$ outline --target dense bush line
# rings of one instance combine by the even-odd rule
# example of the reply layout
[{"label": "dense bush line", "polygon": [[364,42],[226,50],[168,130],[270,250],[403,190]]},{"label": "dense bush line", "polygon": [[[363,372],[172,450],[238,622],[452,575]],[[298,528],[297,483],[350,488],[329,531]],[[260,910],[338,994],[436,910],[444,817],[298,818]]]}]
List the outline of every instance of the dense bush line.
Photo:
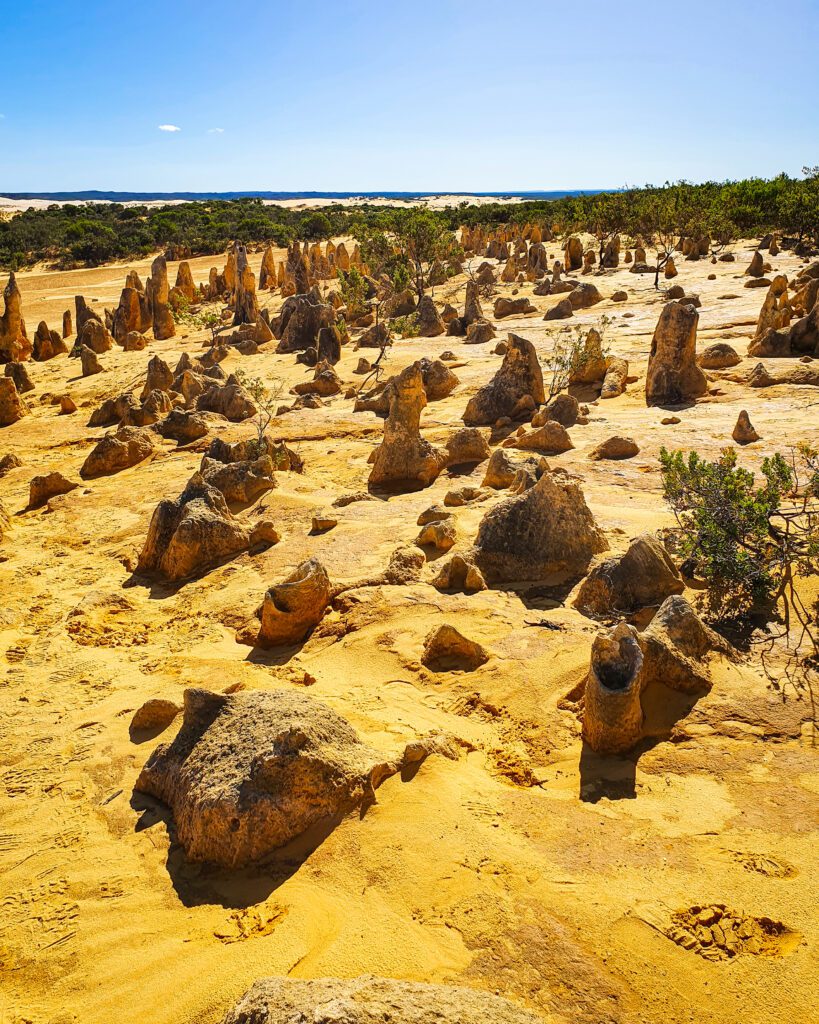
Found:
[{"label": "dense bush line", "polygon": [[[264,205],[260,199],[196,202],[158,207],[107,204],[75,206],[55,204],[44,210],[29,210],[0,224],[0,264],[5,269],[22,267],[44,260],[57,266],[96,265],[114,260],[148,255],[170,246],[184,247],[193,255],[222,253],[231,240],[284,245],[293,239],[319,240],[346,233],[361,233],[362,224],[372,232],[390,225],[391,211],[367,203],[351,209],[335,205],[305,212]],[[819,167],[805,168],[803,176],[694,184],[684,182],[604,193],[567,196],[557,200],[531,200],[516,204],[464,205],[432,214],[440,224],[454,230],[460,225],[539,222],[560,231],[590,231],[603,240],[615,233],[649,238],[674,232],[695,236],[706,234],[720,241],[778,230],[798,238],[819,239]]]}]

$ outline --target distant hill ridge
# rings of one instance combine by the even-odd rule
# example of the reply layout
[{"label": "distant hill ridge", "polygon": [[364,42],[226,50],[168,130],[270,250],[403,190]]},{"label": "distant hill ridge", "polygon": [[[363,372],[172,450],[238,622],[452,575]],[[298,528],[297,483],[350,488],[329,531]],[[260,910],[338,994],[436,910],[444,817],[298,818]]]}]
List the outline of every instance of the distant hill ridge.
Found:
[{"label": "distant hill ridge", "polygon": [[272,200],[287,200],[325,198],[329,200],[358,198],[365,199],[419,199],[428,197],[452,195],[480,198],[496,197],[502,198],[557,199],[565,196],[591,194],[605,190],[597,189],[580,190],[538,191],[497,191],[480,193],[455,191],[425,192],[323,192],[319,191],[291,192],[258,191],[242,192],[133,192],[92,190],[71,192],[0,192],[0,198],[15,200],[51,200],[55,202],[81,201],[138,202],[181,200],[188,201],[221,200],[232,200],[244,198],[256,198]]}]

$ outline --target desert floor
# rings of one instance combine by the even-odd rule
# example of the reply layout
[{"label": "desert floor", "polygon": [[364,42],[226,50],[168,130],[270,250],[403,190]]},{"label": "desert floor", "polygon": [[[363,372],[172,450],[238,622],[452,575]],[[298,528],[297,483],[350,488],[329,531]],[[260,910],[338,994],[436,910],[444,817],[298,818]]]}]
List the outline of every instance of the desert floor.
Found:
[{"label": "desert floor", "polygon": [[[338,527],[312,537],[311,512],[366,486],[369,454],[382,435],[382,421],[341,396],[275,420],[270,431],[304,456],[305,474],[279,473],[277,487],[241,515],[273,517],[283,540],[262,554],[242,556],[181,587],[150,585],[131,574],[156,502],[181,492],[211,438],[182,449],[167,442],[153,461],[82,486],[40,510],[26,511],[30,478],[54,469],[75,480],[85,456],[105,431],[85,425],[99,401],[137,383],[155,352],[174,366],[181,352],[200,353],[205,335],[181,328],[177,337],[128,354],[117,348],[100,357],[106,372],[84,379],[68,356],[30,365],[32,414],[0,432],[0,455],[14,451],[24,463],[0,481],[13,525],[0,551],[0,1019],[9,1024],[212,1023],[256,978],[277,973],[304,978],[371,974],[464,984],[503,993],[555,1022],[745,1024],[816,1020],[819,779],[810,700],[770,686],[754,657],[720,664],[709,696],[655,712],[657,737],[631,758],[598,758],[584,750],[570,694],[586,672],[596,624],[547,593],[491,590],[473,596],[441,594],[429,584],[357,588],[298,651],[264,653],[236,643],[235,631],[274,583],[310,554],[322,559],[334,583],[362,581],[383,570],[394,547],[417,537],[417,516],[455,484],[481,483],[485,465],[454,481],[446,471],[428,490],[338,508]],[[436,729],[463,740],[460,760],[428,759],[411,781],[389,780],[365,815],[348,818],[312,853],[273,870],[229,875],[186,863],[157,804],[133,792],[138,771],[162,736],[137,744],[129,736],[130,717],[151,696],[175,699],[190,685],[212,688],[304,686],[351,721],[366,740],[387,750]],[[711,394],[664,426],[665,410],[645,407],[644,380],[651,336],[663,303],[652,280],[621,269],[589,278],[607,298],[572,321],[587,326],[609,317],[604,344],[629,360],[634,381],[622,397],[590,405],[589,423],[571,428],[574,450],[548,461],[574,472],[613,550],[673,522],[661,498],[657,456],[662,445],[717,455],[745,407],[762,439],[740,451],[740,463],[755,469],[764,456],[803,439],[818,443],[817,389],[779,386],[755,390],[712,373]],[[680,262],[676,281],[701,296],[699,347],[724,338],[744,356],[766,290],[743,288],[751,244],[739,244],[736,263]],[[710,962],[673,941],[673,913],[714,903],[786,926],[768,953]],[[396,341],[387,364],[392,374],[420,356],[455,351],[460,387],[422,414],[423,435],[439,444],[457,427],[468,398],[501,363],[493,347],[442,337]],[[131,267],[147,277],[146,261],[91,270],[18,274],[30,336],[41,318],[57,329],[75,294],[113,308]],[[493,656],[475,672],[432,673],[419,663],[425,635],[444,620],[485,645]],[[221,364],[293,386],[313,371],[271,351]],[[561,324],[541,319],[559,297],[533,298],[539,313],[497,324],[535,342],[544,363]],[[635,437],[642,452],[624,462],[591,462],[589,450],[614,433]],[[483,513],[506,496],[502,490],[485,502],[457,508],[458,550],[471,544]],[[462,309],[465,276],[434,291]],[[348,385],[360,354],[349,345],[336,369]],[[62,417],[46,396],[71,393],[79,411]],[[197,284],[222,257],[190,260]],[[800,261],[784,252],[773,260],[775,270],[793,275]],[[249,437],[252,425],[223,423],[221,437]],[[620,287],[630,292],[626,304],[608,301]],[[264,293],[259,300],[275,310],[282,300]]]}]

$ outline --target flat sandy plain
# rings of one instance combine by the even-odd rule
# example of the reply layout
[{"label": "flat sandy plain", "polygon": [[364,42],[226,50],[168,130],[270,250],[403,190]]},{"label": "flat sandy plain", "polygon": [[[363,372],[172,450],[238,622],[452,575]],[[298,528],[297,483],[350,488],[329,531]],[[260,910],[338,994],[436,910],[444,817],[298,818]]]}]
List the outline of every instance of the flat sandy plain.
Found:
[{"label": "flat sandy plain", "polygon": [[[0,552],[0,1019],[8,1024],[212,1023],[258,977],[275,974],[306,978],[371,974],[469,985],[503,993],[557,1024],[809,1022],[816,1019],[819,778],[810,701],[772,690],[754,659],[722,663],[708,697],[653,713],[659,739],[637,758],[607,759],[584,755],[570,695],[585,674],[596,625],[566,605],[494,589],[474,596],[440,594],[426,581],[408,586],[359,588],[289,659],[238,645],[234,632],[269,587],[309,554],[321,558],[334,582],[363,580],[383,570],[394,547],[417,537],[416,517],[455,484],[481,484],[485,465],[454,481],[446,472],[426,491],[348,505],[328,534],[310,536],[311,513],[367,485],[368,456],[381,437],[382,421],[342,397],[274,421],[272,432],[302,453],[305,474],[278,474],[278,486],[242,515],[273,517],[283,540],[261,555],[244,555],[177,589],[131,577],[156,502],[177,495],[198,467],[206,440],[184,449],[167,443],[153,461],[90,483],[36,511],[25,511],[32,476],[56,469],[73,479],[103,430],[86,426],[92,408],[137,381],[155,352],[174,366],[181,352],[199,353],[205,336],[181,329],[177,337],[132,354],[116,349],[100,357],[106,372],[84,380],[67,356],[31,366],[33,414],[0,432],[0,455],[14,451],[24,462],[0,482],[13,525]],[[229,875],[186,863],[158,807],[132,791],[140,768],[160,738],[134,744],[128,730],[133,712],[152,696],[180,700],[184,688],[308,686],[377,746],[390,750],[430,730],[448,731],[463,742],[459,761],[430,758],[410,782],[388,781],[365,816],[348,818],[308,857],[283,870]],[[816,389],[778,386],[755,391],[712,374],[711,393],[669,425],[643,400],[647,356],[662,302],[651,281],[622,268],[591,279],[607,299],[574,319],[585,326],[611,316],[604,343],[630,361],[634,381],[622,397],[590,406],[589,424],[571,428],[575,449],[550,461],[575,473],[614,552],[639,533],[672,523],[661,497],[657,455],[662,444],[714,456],[728,444],[739,409],[747,408],[762,440],[741,450],[740,463],[755,469],[764,456],[804,438],[819,444]],[[734,264],[680,261],[678,283],[701,296],[699,346],[727,339],[744,357],[766,289],[743,288],[751,244],[739,244]],[[712,962],[672,941],[672,914],[710,903],[784,924],[783,940],[765,954]],[[19,274],[29,334],[43,317],[55,329],[78,293],[99,309],[116,304],[128,268],[147,276],[148,261],[93,270]],[[444,338],[397,341],[388,360],[391,373],[422,356],[455,351],[460,387],[422,415],[423,434],[440,444],[457,425],[469,397],[500,363],[492,348]],[[490,661],[472,673],[431,673],[419,663],[424,637],[444,620],[491,650]],[[268,352],[222,364],[294,385],[312,373],[289,357]],[[544,362],[558,327],[541,319],[557,297],[532,298],[539,314],[498,324],[535,342]],[[614,433],[635,437],[641,454],[625,462],[591,462],[590,449]],[[459,550],[471,544],[481,517],[504,493],[456,510]],[[69,392],[80,408],[66,417],[41,397]],[[360,354],[348,346],[336,370],[349,385]],[[462,308],[465,277],[434,292]],[[191,260],[197,283],[223,257]],[[800,261],[782,252],[774,269],[793,276]],[[251,426],[224,423],[220,437],[249,436]],[[630,292],[626,304],[608,301],[620,287]],[[260,295],[273,311],[282,300]]]}]

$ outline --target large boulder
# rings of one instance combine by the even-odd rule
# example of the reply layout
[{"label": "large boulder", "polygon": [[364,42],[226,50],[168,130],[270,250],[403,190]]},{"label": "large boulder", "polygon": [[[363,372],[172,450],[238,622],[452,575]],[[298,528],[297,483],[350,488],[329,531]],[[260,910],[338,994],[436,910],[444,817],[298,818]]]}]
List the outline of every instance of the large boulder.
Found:
[{"label": "large boulder", "polygon": [[490,425],[495,423],[499,418],[512,415],[519,403],[525,396],[529,396],[536,405],[542,404],[545,400],[542,372],[534,346],[528,340],[511,333],[508,337],[507,348],[502,364],[491,381],[482,387],[470,400],[463,415],[464,424],[471,426]]},{"label": "large boulder", "polygon": [[86,458],[80,471],[81,478],[88,479],[116,473],[140,463],[156,452],[158,439],[156,433],[150,429],[125,426],[114,432],[105,435],[95,446]]},{"label": "large boulder", "polygon": [[73,352],[80,352],[83,346],[96,354],[102,354],[112,349],[114,341],[108,329],[98,320],[89,317],[85,322],[82,328],[78,331],[78,335],[74,345]]},{"label": "large boulder", "polygon": [[698,313],[693,306],[670,301],[663,309],[653,336],[646,378],[646,402],[647,406],[681,405],[705,394],[707,390],[706,376],[696,362],[696,344]]},{"label": "large boulder", "polygon": [[496,995],[478,990],[366,976],[362,976],[349,980],[326,978],[306,981],[285,977],[273,977],[257,981],[226,1015],[222,1024],[350,1024],[543,1024],[542,1018]]},{"label": "large boulder", "polygon": [[324,566],[314,557],[303,562],[280,583],[273,586],[266,592],[260,612],[260,626],[257,639],[258,646],[268,647],[301,643],[323,617],[330,599],[330,582]]},{"label": "large boulder", "polygon": [[387,777],[420,760],[434,749],[432,741],[412,743],[394,759],[363,743],[349,723],[323,703],[290,689],[219,694],[189,688],[184,695],[183,725],[173,741],[155,749],[138,778],[135,788],[165,802],[173,813],[177,837],[188,859],[236,869],[262,860],[311,829],[329,828],[343,816],[375,798],[374,791]]},{"label": "large boulder", "polygon": [[417,309],[417,324],[419,336],[424,337],[436,337],[445,333],[446,328],[438,312],[434,301],[431,296],[425,294],[419,301]]},{"label": "large boulder", "polygon": [[195,475],[177,500],[162,499],[153,513],[146,540],[138,560],[138,572],[155,573],[173,581],[181,580],[227,560],[261,542],[274,542],[278,538],[269,522],[261,521],[252,529],[232,515],[221,492],[205,483],[200,476]]},{"label": "large boulder", "polygon": [[586,614],[598,617],[615,617],[620,614],[627,614],[652,606],[658,606],[669,596],[683,592],[684,583],[672,560],[661,543],[650,534],[644,534],[632,541],[625,553],[597,560],[579,587],[573,602],[574,606]]},{"label": "large boulder", "polygon": [[4,371],[4,376],[12,379],[19,394],[22,395],[33,391],[35,386],[29,374],[27,362],[14,362],[6,363]]},{"label": "large boulder", "polygon": [[506,582],[537,580],[558,572],[579,573],[585,569],[595,554],[607,550],[608,544],[594,521],[579,486],[549,472],[544,472],[534,486],[498,504],[485,515],[480,525],[474,548],[474,562],[487,580]]},{"label": "large boulder", "polygon": [[405,369],[394,381],[389,414],[384,426],[384,437],[376,452],[369,480],[370,487],[426,487],[436,479],[446,462],[446,456],[420,436],[420,415],[427,402],[421,364],[416,362]]}]

